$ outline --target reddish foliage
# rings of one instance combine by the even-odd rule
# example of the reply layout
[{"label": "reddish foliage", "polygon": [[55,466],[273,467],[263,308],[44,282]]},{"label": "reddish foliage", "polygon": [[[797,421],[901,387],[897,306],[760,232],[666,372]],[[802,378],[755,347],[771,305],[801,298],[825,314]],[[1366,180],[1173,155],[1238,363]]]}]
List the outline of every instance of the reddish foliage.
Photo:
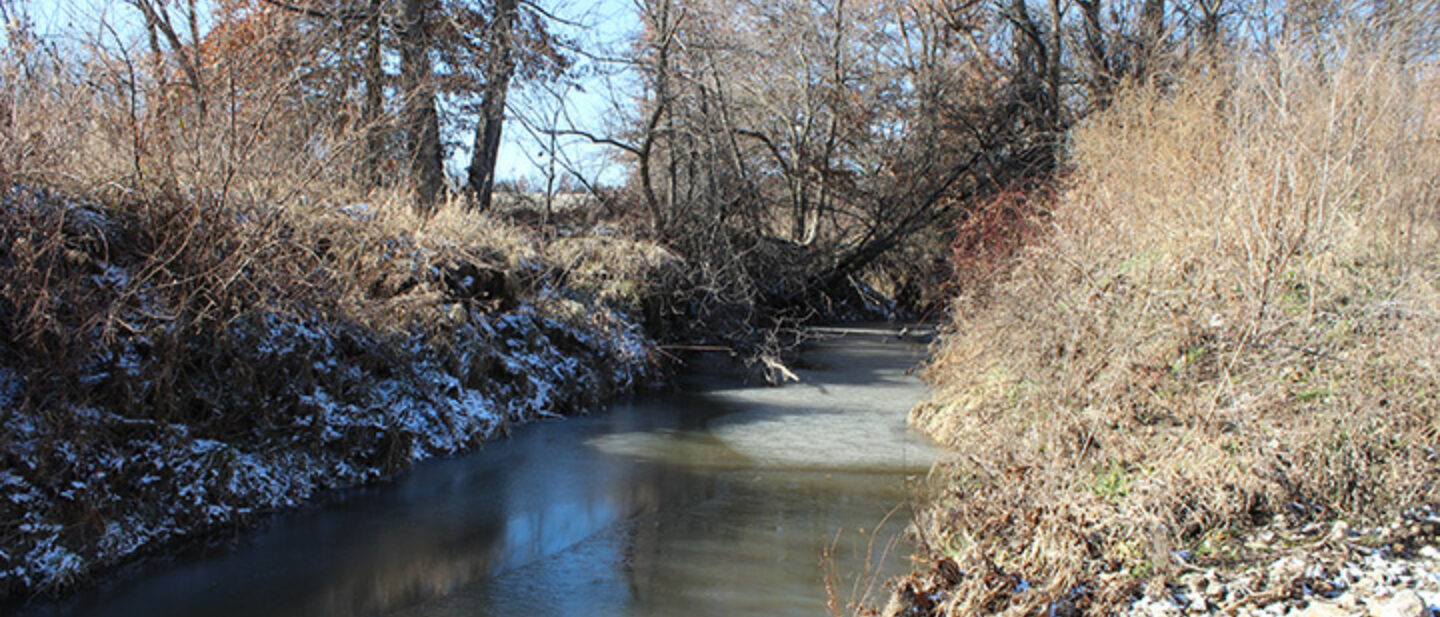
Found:
[{"label": "reddish foliage", "polygon": [[954,272],[953,283],[961,293],[983,292],[1002,274],[1009,270],[1019,249],[1038,231],[1040,220],[1047,216],[1058,195],[1054,178],[1017,182],[1000,191],[966,212],[956,225],[954,239],[951,245],[951,261]]}]

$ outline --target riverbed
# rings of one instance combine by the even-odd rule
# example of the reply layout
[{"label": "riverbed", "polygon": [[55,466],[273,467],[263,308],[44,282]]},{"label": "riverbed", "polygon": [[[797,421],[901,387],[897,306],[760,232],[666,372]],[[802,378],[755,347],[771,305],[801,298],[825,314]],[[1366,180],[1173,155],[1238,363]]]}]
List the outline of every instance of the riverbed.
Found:
[{"label": "riverbed", "polygon": [[305,510],[279,515],[231,540],[155,562],[61,603],[32,607],[23,615],[385,616],[406,617],[536,615],[574,616],[725,615],[814,615],[827,613],[830,601],[881,600],[880,582],[908,568],[909,546],[903,538],[911,498],[939,451],[905,425],[906,414],[925,390],[910,370],[924,357],[925,340],[887,328],[818,329],[796,369],[800,382],[775,389],[746,385],[731,374],[694,374],[681,378],[681,392],[640,397],[603,413],[530,425],[472,455],[423,463],[392,482],[339,493]]}]

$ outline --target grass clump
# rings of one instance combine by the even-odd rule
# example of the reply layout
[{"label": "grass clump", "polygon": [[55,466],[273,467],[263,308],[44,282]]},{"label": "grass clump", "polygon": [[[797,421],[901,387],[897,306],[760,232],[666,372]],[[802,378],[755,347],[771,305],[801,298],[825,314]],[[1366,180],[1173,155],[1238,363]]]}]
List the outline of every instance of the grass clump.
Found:
[{"label": "grass clump", "polygon": [[1434,447],[1440,428],[1440,250],[1440,66],[1351,23],[1323,47],[1311,40],[1263,52],[1237,51],[1229,62],[1197,69],[1168,83],[1135,85],[1071,133],[1068,174],[1034,226],[1038,233],[989,284],[972,286],[954,305],[952,322],[929,369],[936,396],[913,412],[912,421],[958,451],[957,461],[938,470],[949,485],[917,523],[923,551],[936,567],[901,586],[912,605],[941,614],[1030,614],[1059,599],[1099,612],[1131,597],[1141,582],[1175,574],[1186,560],[1234,558],[1220,540],[1261,525],[1386,518],[1440,497]]}]

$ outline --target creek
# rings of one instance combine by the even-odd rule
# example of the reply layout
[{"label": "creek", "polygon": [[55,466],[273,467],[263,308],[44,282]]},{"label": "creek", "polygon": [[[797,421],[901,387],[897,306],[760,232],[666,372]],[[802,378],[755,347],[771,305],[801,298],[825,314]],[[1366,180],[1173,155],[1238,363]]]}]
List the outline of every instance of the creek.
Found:
[{"label": "creek", "polygon": [[595,415],[531,424],[469,456],[426,462],[388,483],[340,492],[315,505],[275,516],[219,545],[190,549],[59,603],[32,607],[22,614],[100,617],[139,615],[225,616],[647,616],[826,615],[828,575],[834,597],[843,603],[869,593],[871,602],[883,602],[882,581],[907,569],[910,547],[903,538],[911,498],[939,451],[905,425],[906,412],[923,396],[924,386],[909,372],[924,356],[925,343],[883,327],[819,329],[796,370],[802,381],[778,388],[744,386],[732,375],[694,373],[682,377],[679,393],[641,396]]}]

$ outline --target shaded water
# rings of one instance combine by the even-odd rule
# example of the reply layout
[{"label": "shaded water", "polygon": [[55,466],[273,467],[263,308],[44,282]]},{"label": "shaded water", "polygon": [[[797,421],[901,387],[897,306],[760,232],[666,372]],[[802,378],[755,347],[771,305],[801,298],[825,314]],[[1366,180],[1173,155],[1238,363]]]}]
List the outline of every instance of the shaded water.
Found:
[{"label": "shaded water", "polygon": [[546,615],[565,616],[820,615],[826,612],[825,572],[835,571],[841,601],[905,567],[909,546],[894,545],[910,513],[903,508],[914,482],[932,464],[936,450],[905,428],[905,415],[924,390],[906,371],[920,360],[924,347],[883,330],[830,330],[807,354],[801,383],[781,388],[743,387],[726,378],[692,378],[683,394],[645,398],[593,416],[530,426],[472,456],[423,464],[392,483],[342,494],[325,505],[278,517],[223,549],[201,551],[58,606],[39,607],[36,615],[379,616],[401,617]]}]

